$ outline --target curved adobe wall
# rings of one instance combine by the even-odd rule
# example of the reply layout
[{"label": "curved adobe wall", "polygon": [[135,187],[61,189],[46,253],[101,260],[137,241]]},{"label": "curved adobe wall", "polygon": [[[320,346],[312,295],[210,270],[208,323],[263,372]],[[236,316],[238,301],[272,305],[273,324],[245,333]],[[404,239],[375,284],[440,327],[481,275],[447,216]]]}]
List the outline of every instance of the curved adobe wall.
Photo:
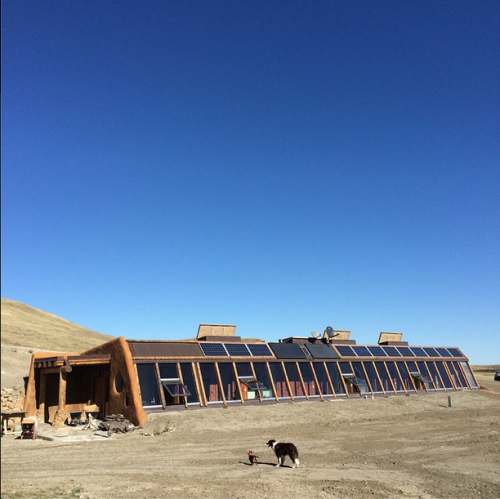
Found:
[{"label": "curved adobe wall", "polygon": [[143,408],[135,369],[131,353],[127,342],[122,336],[82,353],[82,355],[94,355],[111,354],[109,385],[109,397],[108,414],[114,414],[118,413],[122,414],[135,425],[141,425],[147,420],[147,416]]}]

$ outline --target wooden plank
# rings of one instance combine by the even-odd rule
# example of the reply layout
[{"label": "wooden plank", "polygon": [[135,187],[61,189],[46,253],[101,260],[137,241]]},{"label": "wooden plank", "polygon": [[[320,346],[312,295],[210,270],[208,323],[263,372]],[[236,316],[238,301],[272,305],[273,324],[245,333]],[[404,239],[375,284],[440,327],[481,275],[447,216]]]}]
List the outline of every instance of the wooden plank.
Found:
[{"label": "wooden plank", "polygon": [[337,395],[332,381],[327,367],[327,364],[324,360],[322,363],[326,373],[328,382],[329,384],[334,397],[335,398],[337,398]]},{"label": "wooden plank", "polygon": [[302,388],[306,398],[307,401],[309,398],[308,390],[306,388],[300,368],[298,362],[295,362]]},{"label": "wooden plank", "polygon": [[439,370],[437,366],[436,361],[433,361],[434,366],[440,381],[444,391],[445,389],[446,391],[446,386]]},{"label": "wooden plank", "polygon": [[287,386],[289,393],[290,396],[292,401],[294,400],[294,397],[292,392],[291,387],[287,373],[285,366],[283,361],[281,361],[282,368]]},{"label": "wooden plank", "polygon": [[323,397],[322,391],[319,384],[315,370],[312,362],[309,362],[310,367],[312,371],[315,385],[318,392],[321,400],[324,400]]},{"label": "wooden plank", "polygon": [[380,384],[383,393],[385,396],[386,392],[383,383],[378,371],[375,361],[372,361],[373,368],[376,374],[378,380]]},{"label": "wooden plank", "polygon": [[426,371],[427,371],[427,374],[424,376],[426,376],[430,379],[435,392],[437,392],[437,388],[434,382],[434,380],[428,368],[427,363],[426,361],[422,361]]},{"label": "wooden plank", "polygon": [[412,375],[411,377],[410,371],[408,367],[407,361],[404,361],[404,363],[406,370],[408,374],[408,378],[409,378],[411,385],[412,383],[413,389],[416,393],[417,391],[417,389],[414,380]]},{"label": "wooden plank", "polygon": [[[254,367],[253,362],[250,362],[251,371],[254,378],[255,379],[259,381],[256,375],[256,373]],[[261,404],[263,401],[261,390],[257,390],[257,396]]]},{"label": "wooden plank", "polygon": [[406,394],[408,393],[399,369],[398,362],[400,361],[395,361],[394,363],[396,370],[397,373],[401,383],[401,387],[402,386],[405,393]]},{"label": "wooden plank", "polygon": [[268,362],[267,361],[266,365],[271,383],[271,387],[275,397],[276,402],[278,402],[279,398],[278,397],[276,388],[270,367],[270,363]]},{"label": "wooden plank", "polygon": [[349,398],[349,392],[346,385],[342,372],[340,368],[340,364],[337,362],[336,361],[336,366],[339,373],[341,382],[344,388],[345,393],[347,398]]},{"label": "wooden plank", "polygon": [[[180,365],[180,363],[177,363],[178,376],[180,381],[184,386],[184,382],[182,372]],[[188,400],[186,395],[183,396],[185,408],[188,408]]]},{"label": "wooden plank", "polygon": [[164,388],[161,382],[161,376],[159,371],[159,367],[158,363],[155,363],[155,370],[157,378],[157,383],[159,387],[160,397],[161,403],[164,410],[167,406],[166,399],[164,391]]},{"label": "wooden plank", "polygon": [[446,361],[442,361],[444,368],[449,378],[451,383],[454,390],[455,391],[457,391],[457,387],[455,382],[454,377],[449,369]]},{"label": "wooden plank", "polygon": [[200,385],[200,394],[202,395],[202,399],[199,401],[203,400],[203,403],[206,408],[208,405],[207,393],[206,395],[205,390],[201,369],[200,364],[196,363],[197,372]]},{"label": "wooden plank", "polygon": [[191,367],[193,377],[197,394],[198,400],[200,407],[203,407],[202,396],[200,392],[199,383],[197,376],[196,363],[192,362],[194,363],[189,363]]},{"label": "wooden plank", "polygon": [[240,396],[240,400],[241,404],[244,404],[244,399],[241,387],[241,384],[239,379],[237,370],[235,362],[232,362],[237,388]]},{"label": "wooden plank", "polygon": [[364,362],[361,362],[361,364],[363,371],[365,375],[366,381],[372,395],[374,394],[374,392],[372,388],[371,383],[367,374],[367,372],[364,366]]},{"label": "wooden plank", "polygon": [[397,392],[396,388],[394,384],[389,370],[387,366],[387,361],[382,362],[382,364],[383,364],[387,374],[388,378],[389,381],[392,387],[394,393],[396,394]]},{"label": "wooden plank", "polygon": [[223,405],[227,405],[224,388],[223,386],[221,377],[219,367],[217,362],[214,363],[215,367],[216,373],[219,383],[219,388],[221,391],[222,398],[223,400]]}]

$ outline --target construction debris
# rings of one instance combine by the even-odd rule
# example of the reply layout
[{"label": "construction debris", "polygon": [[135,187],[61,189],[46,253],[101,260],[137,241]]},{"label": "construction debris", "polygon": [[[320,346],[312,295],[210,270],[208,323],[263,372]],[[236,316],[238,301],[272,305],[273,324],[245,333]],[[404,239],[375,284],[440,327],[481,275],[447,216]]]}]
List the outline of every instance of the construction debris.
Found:
[{"label": "construction debris", "polygon": [[121,414],[114,414],[108,416],[102,421],[98,424],[98,430],[102,431],[106,431],[110,434],[115,433],[126,433],[134,430],[135,426],[127,419]]}]

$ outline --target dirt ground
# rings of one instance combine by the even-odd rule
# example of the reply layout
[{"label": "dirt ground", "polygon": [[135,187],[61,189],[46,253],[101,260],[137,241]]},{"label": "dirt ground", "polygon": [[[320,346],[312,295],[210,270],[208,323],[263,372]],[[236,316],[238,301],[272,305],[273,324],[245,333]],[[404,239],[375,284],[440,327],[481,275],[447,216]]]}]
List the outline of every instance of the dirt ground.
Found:
[{"label": "dirt ground", "polygon": [[[98,440],[73,442],[37,440],[17,440],[10,434],[1,439],[1,480],[2,498],[186,498],[236,498],[243,499],[290,498],[496,498],[500,497],[500,382],[494,382],[492,372],[477,372],[478,381],[490,390],[424,396],[416,395],[342,401],[281,403],[269,405],[180,411],[152,415],[143,429]],[[288,460],[283,468],[276,468],[275,454],[264,444],[271,438],[296,443],[300,453],[300,468],[292,469]],[[259,455],[261,464],[251,467],[247,459],[248,449]],[[448,407],[449,394],[452,406]]]}]

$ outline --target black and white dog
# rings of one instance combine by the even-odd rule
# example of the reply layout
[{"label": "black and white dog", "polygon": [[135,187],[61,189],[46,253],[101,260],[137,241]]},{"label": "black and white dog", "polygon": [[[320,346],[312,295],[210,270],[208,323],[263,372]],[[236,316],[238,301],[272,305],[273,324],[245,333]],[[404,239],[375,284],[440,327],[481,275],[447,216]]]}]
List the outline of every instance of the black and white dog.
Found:
[{"label": "black and white dog", "polygon": [[278,467],[282,465],[287,455],[291,459],[293,463],[292,468],[299,467],[299,460],[298,458],[299,454],[297,448],[294,444],[290,443],[282,443],[272,439],[267,442],[267,445],[273,449],[278,459],[278,463],[276,466]]}]

